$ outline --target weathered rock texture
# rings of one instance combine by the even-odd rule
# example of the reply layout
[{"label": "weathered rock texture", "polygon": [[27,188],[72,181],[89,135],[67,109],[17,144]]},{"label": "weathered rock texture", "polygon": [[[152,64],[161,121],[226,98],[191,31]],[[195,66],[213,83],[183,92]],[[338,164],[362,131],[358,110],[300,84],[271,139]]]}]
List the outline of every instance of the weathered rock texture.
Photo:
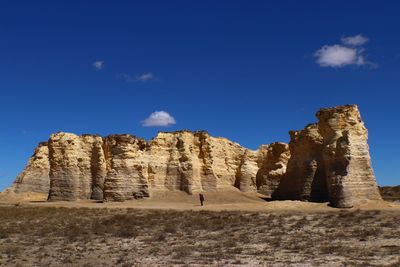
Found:
[{"label": "weathered rock texture", "polygon": [[[68,133],[57,133],[52,135],[49,140],[50,182],[49,200],[98,199],[108,201],[119,201],[147,197],[160,191],[169,191],[180,190],[191,194],[196,192],[207,191],[239,190],[243,192],[256,192],[256,174],[260,173],[259,162],[263,162],[262,155],[257,151],[252,151],[224,138],[211,137],[207,132],[178,131],[170,133],[161,131],[155,138],[148,142],[132,135],[112,135],[102,138],[98,136],[86,135],[79,136]],[[272,171],[281,167],[272,165],[267,171]],[[273,155],[272,146],[269,150]],[[275,156],[279,158],[278,151]]]},{"label": "weathered rock texture", "polygon": [[48,146],[47,142],[41,142],[38,146],[29,160],[25,168],[17,177],[10,190],[15,193],[31,192],[40,193],[48,193],[50,188],[49,171],[50,171],[49,158],[49,153]]},{"label": "weathered rock texture", "polygon": [[288,160],[287,170],[278,188],[273,194],[273,198],[278,199],[290,199],[308,201],[328,201],[324,164],[322,159],[323,139],[319,132],[317,124],[311,124],[306,126],[303,130],[289,132],[291,139],[289,146],[291,157],[289,161]]},{"label": "weathered rock texture", "polygon": [[288,144],[279,142],[268,145],[262,145],[258,150],[258,163],[259,169],[256,176],[257,187],[260,193],[270,196],[274,194],[278,187],[284,174],[286,173],[287,164],[290,157],[290,153]]},{"label": "weathered rock texture", "polygon": [[290,199],[312,201],[329,201],[333,207],[351,207],[368,200],[381,200],[371,163],[367,141],[368,135],[357,106],[353,105],[347,105],[333,108],[321,109],[316,115],[320,121],[316,124],[310,124],[300,131],[290,131],[291,140],[289,145],[291,156],[287,166],[287,170],[278,188],[272,196],[276,199]]},{"label": "weathered rock texture", "polygon": [[104,185],[104,200],[109,201],[109,200],[120,201],[140,197],[149,197],[147,177],[147,156],[144,151],[146,147],[146,141],[135,137],[131,135],[111,135],[106,138],[105,141],[104,147],[107,166],[107,173]]},{"label": "weathered rock texture", "polygon": [[368,134],[361,117],[357,106],[351,105],[334,108],[322,109],[315,115],[319,118],[318,128],[323,138],[323,149],[322,154],[325,167],[325,171],[330,203],[336,207],[351,207],[357,205],[366,200],[381,200],[371,163],[368,144],[367,145]]},{"label": "weathered rock texture", "polygon": [[50,182],[49,200],[58,200],[95,199],[102,199],[103,186],[106,174],[106,165],[102,146],[104,141],[101,136],[87,135],[78,136],[68,133],[58,133],[51,135],[49,140]]},{"label": "weathered rock texture", "polygon": [[309,201],[330,201],[331,205],[338,207],[350,207],[367,200],[379,200],[380,197],[371,165],[367,141],[367,131],[361,119],[357,106],[343,106],[321,110],[317,113],[319,123],[307,125],[302,131],[290,131],[291,140],[290,144],[278,143],[263,145],[256,151],[250,150],[224,138],[216,138],[203,131],[197,132],[186,131],[170,132],[161,132],[153,139],[149,141],[130,135],[111,135],[104,138],[96,135],[80,135],[60,132],[52,135],[47,143],[41,143],[23,171],[17,178],[12,188],[13,192],[48,192],[48,200],[65,200],[92,199],[108,201],[121,201],[152,196],[161,191],[184,191],[190,194],[205,191],[239,190],[243,192],[260,192],[278,199],[295,199]]}]

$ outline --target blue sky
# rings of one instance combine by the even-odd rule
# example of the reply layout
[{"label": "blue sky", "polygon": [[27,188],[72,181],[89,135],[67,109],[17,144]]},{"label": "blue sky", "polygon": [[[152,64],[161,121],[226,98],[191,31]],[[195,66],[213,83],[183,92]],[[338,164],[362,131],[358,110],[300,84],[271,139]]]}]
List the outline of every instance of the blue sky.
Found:
[{"label": "blue sky", "polygon": [[254,150],[261,144],[277,141],[289,141],[288,131],[301,128],[316,120],[314,115],[319,108],[351,103],[358,104],[370,135],[370,145],[374,168],[379,184],[400,184],[400,148],[397,141],[400,130],[399,118],[400,50],[399,16],[400,4],[394,1],[151,1],[33,1],[3,0],[0,5],[0,190],[9,185],[23,168],[38,142],[46,140],[51,133],[61,131],[107,135],[113,133],[129,133],[150,139],[160,130],[205,129],[215,136],[224,136]]}]

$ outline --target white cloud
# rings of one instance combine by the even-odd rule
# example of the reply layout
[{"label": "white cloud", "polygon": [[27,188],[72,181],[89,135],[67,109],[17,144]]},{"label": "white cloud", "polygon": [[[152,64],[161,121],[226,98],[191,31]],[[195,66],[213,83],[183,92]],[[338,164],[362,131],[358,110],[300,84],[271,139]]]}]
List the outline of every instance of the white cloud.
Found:
[{"label": "white cloud", "polygon": [[341,40],[343,44],[350,46],[360,46],[364,44],[369,41],[369,39],[360,34],[353,36],[342,37]]},{"label": "white cloud", "polygon": [[343,44],[326,45],[321,48],[314,53],[314,55],[316,58],[316,62],[322,67],[330,67],[339,68],[352,65],[355,66],[368,66],[372,68],[376,68],[377,64],[370,62],[366,61],[364,55],[365,49],[361,46],[369,40],[360,34],[359,35],[346,37],[342,37]]},{"label": "white cloud", "polygon": [[363,65],[365,61],[363,57],[356,48],[351,48],[340,45],[335,45],[329,46],[324,46],[315,53],[315,57],[317,57],[317,62],[320,66],[325,67],[343,67],[349,65]]},{"label": "white cloud", "polygon": [[100,70],[104,68],[104,61],[96,61],[92,63],[92,65],[95,69]]},{"label": "white cloud", "polygon": [[152,113],[151,113],[149,117],[142,121],[142,125],[146,127],[159,126],[167,126],[176,124],[176,122],[175,118],[171,116],[168,112],[162,111],[156,111]]},{"label": "white cloud", "polygon": [[154,79],[154,77],[153,73],[149,72],[148,73],[140,74],[142,75],[137,75],[135,78],[136,81],[140,81],[144,82]]}]

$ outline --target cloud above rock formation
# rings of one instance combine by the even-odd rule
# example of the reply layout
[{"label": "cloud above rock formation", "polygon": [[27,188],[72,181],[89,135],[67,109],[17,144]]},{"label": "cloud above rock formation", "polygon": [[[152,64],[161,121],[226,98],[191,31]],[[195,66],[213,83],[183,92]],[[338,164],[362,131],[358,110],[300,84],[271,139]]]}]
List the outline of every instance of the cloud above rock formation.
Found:
[{"label": "cloud above rock formation", "polygon": [[151,112],[150,116],[141,122],[144,127],[166,126],[168,126],[176,124],[176,119],[167,112],[163,111],[156,111],[152,113]]},{"label": "cloud above rock formation", "polygon": [[349,66],[362,66],[377,67],[377,64],[367,61],[364,54],[365,50],[362,46],[369,41],[369,39],[360,34],[353,36],[345,36],[341,38],[342,44],[325,45],[315,52],[314,55],[316,58],[316,63],[323,67],[328,67],[339,68]]}]

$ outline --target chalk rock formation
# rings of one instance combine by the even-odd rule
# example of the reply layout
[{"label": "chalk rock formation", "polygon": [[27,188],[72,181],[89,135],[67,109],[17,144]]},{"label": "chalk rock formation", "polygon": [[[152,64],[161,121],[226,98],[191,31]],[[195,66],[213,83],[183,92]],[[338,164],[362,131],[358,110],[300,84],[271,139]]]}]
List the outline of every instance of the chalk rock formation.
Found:
[{"label": "chalk rock formation", "polygon": [[273,196],[276,199],[287,199],[309,201],[327,201],[327,194],[324,164],[322,159],[323,139],[319,132],[317,124],[309,124],[302,130],[289,132],[291,139],[289,145],[291,156],[287,166],[287,171],[282,179],[278,189]]},{"label": "chalk rock formation", "polygon": [[39,193],[43,193],[48,194],[50,187],[49,173],[50,169],[49,160],[49,152],[47,142],[41,142],[38,146],[29,160],[25,168],[17,177],[10,190],[15,193],[32,192]]},{"label": "chalk rock formation", "polygon": [[170,133],[162,132],[149,142],[131,135],[111,135],[103,139],[99,136],[87,135],[79,136],[67,133],[58,133],[51,136],[49,141],[50,175],[51,186],[48,200],[102,199],[106,201],[119,201],[147,197],[160,191],[171,191],[178,190],[190,193],[205,191],[238,190],[245,192],[255,192],[259,157],[258,152],[243,148],[238,144],[223,138],[215,138],[204,132],[179,131]]},{"label": "chalk rock formation", "polygon": [[278,187],[281,182],[281,180],[286,172],[287,164],[290,157],[290,153],[288,144],[280,142],[276,142],[269,145],[261,145],[258,150],[258,163],[259,169],[256,176],[256,182],[258,191],[268,196],[272,195]]},{"label": "chalk rock formation", "polygon": [[335,207],[351,207],[368,200],[381,200],[372,168],[367,141],[368,135],[357,106],[353,105],[334,107],[320,110],[316,115],[320,121],[316,124],[310,124],[300,131],[290,131],[291,140],[289,144],[291,156],[288,163],[286,172],[278,188],[273,195],[273,199],[288,199],[312,201],[325,201],[329,200],[331,205]]},{"label": "chalk rock formation", "polygon": [[146,147],[146,141],[131,135],[124,134],[126,135],[111,135],[106,138],[104,146],[106,162],[107,162],[107,173],[104,185],[104,201],[121,201],[136,198],[149,197],[147,177],[147,158],[144,151]]},{"label": "chalk rock formation", "polygon": [[362,120],[357,106],[352,105],[322,109],[316,114],[319,120],[318,127],[323,139],[323,149],[322,153],[325,169],[329,199],[332,206],[339,207],[351,207],[359,204],[367,200],[381,200],[372,167],[367,141],[368,137],[368,133]]},{"label": "chalk rock formation", "polygon": [[[224,138],[219,138],[211,137],[208,133],[203,131],[198,132],[180,131],[172,133],[160,132],[154,139],[150,141],[146,150],[149,162],[148,169],[148,177],[149,185],[152,191],[163,190],[180,190],[190,193],[204,191],[232,190],[235,184],[247,184],[251,187],[251,179],[255,179],[255,175],[250,179],[247,175],[249,171],[247,166],[252,165],[247,162],[251,156],[252,151],[244,148],[239,145]],[[249,179],[249,181],[243,182],[244,179]],[[243,191],[248,190],[247,186]],[[242,172],[239,171],[242,166]]]},{"label": "chalk rock formation", "polygon": [[153,139],[149,141],[130,135],[111,135],[104,138],[97,135],[78,135],[62,132],[51,135],[47,143],[40,144],[24,170],[18,177],[9,191],[14,193],[33,192],[43,193],[48,191],[48,200],[65,200],[92,199],[108,201],[121,201],[146,197],[157,194],[161,191],[183,191],[189,193],[233,190],[245,192],[260,192],[276,199],[292,199],[310,201],[330,201],[331,205],[337,207],[351,207],[368,200],[381,200],[372,168],[367,141],[368,135],[359,113],[357,106],[341,106],[333,108],[321,109],[317,114],[319,123],[306,126],[302,131],[290,131],[290,144],[276,143],[260,146],[257,151],[250,150],[224,138],[210,136],[207,132],[180,131],[176,132],[161,132]]},{"label": "chalk rock formation", "polygon": [[69,133],[58,133],[51,135],[49,140],[50,182],[49,200],[66,200],[87,199],[91,198],[96,199],[102,199],[103,186],[106,173],[106,165],[102,146],[103,140],[100,136],[88,135],[79,136]]},{"label": "chalk rock formation", "polygon": [[236,174],[235,186],[243,192],[257,192],[256,185],[256,176],[259,169],[257,161],[258,161],[258,156],[256,152],[248,150],[246,150],[243,156]]}]

